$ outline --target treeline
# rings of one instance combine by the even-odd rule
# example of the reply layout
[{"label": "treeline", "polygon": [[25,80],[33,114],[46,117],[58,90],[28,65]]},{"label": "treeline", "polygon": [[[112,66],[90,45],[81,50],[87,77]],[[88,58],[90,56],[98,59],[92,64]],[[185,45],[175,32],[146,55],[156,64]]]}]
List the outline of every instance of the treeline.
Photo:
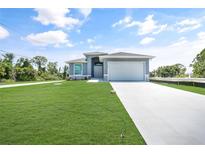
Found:
[{"label": "treeline", "polygon": [[[180,64],[174,64],[176,65],[162,66],[160,67],[155,70],[153,70],[150,74],[151,77],[186,77],[189,75],[185,74],[186,70],[186,67],[184,65]],[[192,72],[192,77],[201,78],[205,78],[205,49],[203,49],[194,59],[190,65],[193,69]]]},{"label": "treeline", "polygon": [[46,57],[42,56],[36,56],[31,59],[20,57],[14,64],[14,59],[15,57],[13,53],[4,53],[6,54],[2,54],[2,58],[0,58],[0,81],[8,80],[19,81],[26,81],[45,80],[54,80],[65,79],[67,76],[68,68],[65,64],[64,68],[58,67],[57,62],[50,62]]},{"label": "treeline", "polygon": [[153,77],[185,77],[186,75],[185,76],[186,69],[184,65],[180,64],[176,64],[174,65],[166,66],[162,66],[155,70],[150,73],[150,76]]}]

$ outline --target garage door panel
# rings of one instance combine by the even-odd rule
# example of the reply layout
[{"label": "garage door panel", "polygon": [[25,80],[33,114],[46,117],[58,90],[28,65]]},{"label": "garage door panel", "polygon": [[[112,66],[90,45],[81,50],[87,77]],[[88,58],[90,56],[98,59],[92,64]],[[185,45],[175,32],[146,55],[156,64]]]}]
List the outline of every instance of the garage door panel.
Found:
[{"label": "garage door panel", "polygon": [[109,61],[111,62],[108,62],[108,72],[109,80],[113,81],[117,80],[132,81],[140,81],[144,80],[144,62],[132,62],[128,61],[114,62]]}]

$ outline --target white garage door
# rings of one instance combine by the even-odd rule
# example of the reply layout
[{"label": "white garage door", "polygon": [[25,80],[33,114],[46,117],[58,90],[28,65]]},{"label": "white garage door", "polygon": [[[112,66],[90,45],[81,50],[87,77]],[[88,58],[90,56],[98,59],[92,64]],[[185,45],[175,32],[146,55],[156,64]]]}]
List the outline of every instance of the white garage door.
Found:
[{"label": "white garage door", "polygon": [[146,62],[122,61],[112,61],[108,62],[108,79],[111,81],[121,81],[119,80],[126,81],[143,81],[145,77],[145,71],[143,66],[145,63]]}]

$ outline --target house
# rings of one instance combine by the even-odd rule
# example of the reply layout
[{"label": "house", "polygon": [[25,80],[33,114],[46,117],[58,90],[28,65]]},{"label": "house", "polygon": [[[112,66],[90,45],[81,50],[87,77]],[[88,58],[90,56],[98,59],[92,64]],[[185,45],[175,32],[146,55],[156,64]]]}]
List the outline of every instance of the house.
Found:
[{"label": "house", "polygon": [[132,53],[122,52],[113,53],[109,54],[104,52],[86,52],[88,53],[84,53],[85,58],[77,59],[68,61],[65,63],[69,64],[69,74],[72,79],[76,79],[97,78],[101,78],[106,81],[148,81],[149,79],[149,60],[155,57],[151,56]]}]

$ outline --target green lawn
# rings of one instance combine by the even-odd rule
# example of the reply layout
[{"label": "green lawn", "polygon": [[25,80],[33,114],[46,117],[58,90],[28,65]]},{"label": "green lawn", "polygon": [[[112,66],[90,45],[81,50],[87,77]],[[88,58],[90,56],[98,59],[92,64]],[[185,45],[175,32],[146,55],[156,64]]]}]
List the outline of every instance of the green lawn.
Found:
[{"label": "green lawn", "polygon": [[192,92],[205,95],[205,88],[200,87],[188,86],[184,85],[180,85],[168,83],[160,83],[160,85],[162,85],[170,87],[179,89]]},{"label": "green lawn", "polygon": [[[110,84],[106,82],[98,83],[88,83],[84,81],[66,81],[60,85],[50,84],[38,85],[0,89],[0,144],[145,144],[145,142],[118,98],[115,94],[110,93],[111,88]],[[124,138],[121,138],[121,133],[124,133]]]}]

